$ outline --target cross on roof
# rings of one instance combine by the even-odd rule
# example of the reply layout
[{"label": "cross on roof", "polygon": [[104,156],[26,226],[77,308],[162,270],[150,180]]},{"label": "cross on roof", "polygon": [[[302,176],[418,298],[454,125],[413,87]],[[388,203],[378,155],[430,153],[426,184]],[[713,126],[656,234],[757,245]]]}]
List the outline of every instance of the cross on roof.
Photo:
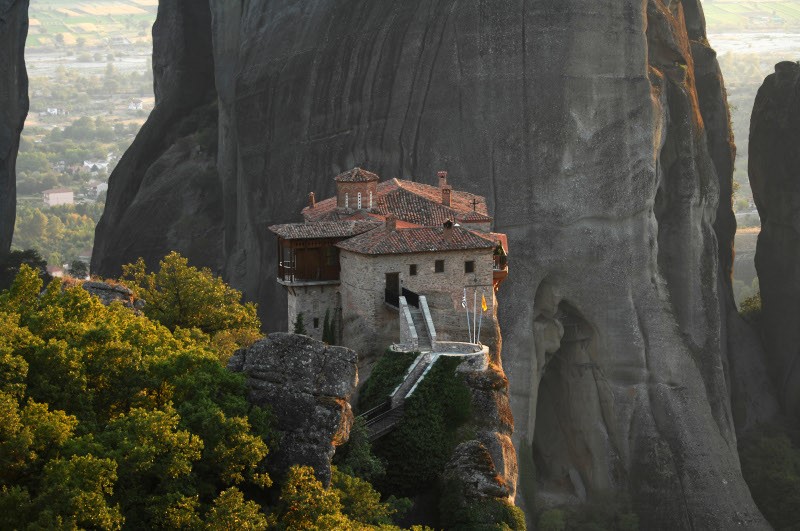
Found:
[{"label": "cross on roof", "polygon": [[472,201],[473,210],[476,211],[477,211],[477,206],[478,202],[477,198],[473,198]]}]

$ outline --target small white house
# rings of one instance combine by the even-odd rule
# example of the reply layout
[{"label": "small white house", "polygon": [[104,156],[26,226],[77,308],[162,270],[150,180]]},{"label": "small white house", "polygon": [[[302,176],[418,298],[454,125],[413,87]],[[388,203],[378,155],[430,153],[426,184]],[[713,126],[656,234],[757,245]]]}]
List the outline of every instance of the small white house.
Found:
[{"label": "small white house", "polygon": [[64,188],[57,188],[55,189],[50,189],[43,192],[42,191],[44,204],[51,207],[59,205],[69,205],[74,204],[74,194],[72,190]]},{"label": "small white house", "polygon": [[128,109],[133,111],[142,110],[143,110],[143,101],[139,99],[133,99],[129,104]]}]

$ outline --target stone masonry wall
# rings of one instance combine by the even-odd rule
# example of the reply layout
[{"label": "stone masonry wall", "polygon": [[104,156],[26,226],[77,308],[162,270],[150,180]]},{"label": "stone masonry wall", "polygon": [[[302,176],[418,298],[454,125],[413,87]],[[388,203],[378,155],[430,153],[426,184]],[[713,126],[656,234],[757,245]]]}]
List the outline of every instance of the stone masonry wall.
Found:
[{"label": "stone masonry wall", "polygon": [[[439,339],[467,341],[466,318],[461,302],[465,285],[480,286],[477,299],[480,306],[480,290],[484,288],[489,309],[484,315],[484,326],[487,331],[494,329],[495,301],[492,288],[493,268],[492,249],[477,251],[458,251],[396,255],[368,256],[345,251],[341,252],[341,284],[343,315],[343,345],[360,353],[360,365],[367,365],[390,344],[398,341],[400,331],[397,311],[389,308],[384,304],[385,282],[385,273],[399,273],[402,287],[427,297]],[[445,259],[445,269],[443,273],[434,273],[434,264],[437,259]],[[474,273],[464,274],[464,262],[470,260],[475,262]],[[417,275],[409,275],[409,267],[412,263],[417,265]],[[473,287],[468,289],[468,299],[471,310],[473,301]]]},{"label": "stone masonry wall", "polygon": [[377,205],[377,182],[373,181],[371,182],[359,182],[351,183],[347,182],[341,183],[337,183],[337,205],[344,208],[345,202],[345,193],[349,196],[347,205],[349,210],[357,210],[357,196],[358,192],[362,192],[362,209],[369,209],[369,192],[373,192],[373,207]]},{"label": "stone masonry wall", "polygon": [[[326,310],[330,310],[330,319],[334,320],[338,304],[340,288],[339,284],[294,287],[288,293],[288,331],[293,332],[298,313],[303,313],[306,334],[314,339],[322,340],[324,318]],[[315,319],[318,319],[315,327]]]}]

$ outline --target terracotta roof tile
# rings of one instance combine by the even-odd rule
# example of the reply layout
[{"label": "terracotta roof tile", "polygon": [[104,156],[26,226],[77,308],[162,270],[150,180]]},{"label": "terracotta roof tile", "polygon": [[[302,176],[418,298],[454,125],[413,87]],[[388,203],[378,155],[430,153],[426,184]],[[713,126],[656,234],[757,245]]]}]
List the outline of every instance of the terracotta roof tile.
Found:
[{"label": "terracotta roof tile", "polygon": [[444,227],[427,227],[400,229],[392,231],[380,229],[368,232],[338,243],[339,248],[356,253],[373,255],[396,254],[481,249],[492,249],[497,245],[495,241],[458,226],[454,226],[450,240],[446,241],[443,235]]},{"label": "terracotta roof tile", "polygon": [[383,225],[381,221],[338,221],[334,222],[296,223],[270,226],[269,229],[280,237],[287,240],[310,239],[343,238],[355,236],[372,230]]},{"label": "terracotta roof tile", "polygon": [[[392,179],[378,184],[376,206],[371,212],[380,214],[384,216],[390,213],[394,214],[399,220],[423,226],[441,226],[447,219],[463,219],[470,221],[491,221],[487,208],[485,198],[477,195],[455,190],[451,194],[451,207],[442,204],[441,189],[437,187],[405,180]],[[314,208],[305,208],[302,212],[306,221],[333,221],[350,218],[355,212],[337,208],[337,199],[333,197],[316,203]]]},{"label": "terracotta roof tile", "polygon": [[365,182],[378,181],[379,177],[374,173],[358,168],[354,168],[335,177],[335,181],[340,182]]}]

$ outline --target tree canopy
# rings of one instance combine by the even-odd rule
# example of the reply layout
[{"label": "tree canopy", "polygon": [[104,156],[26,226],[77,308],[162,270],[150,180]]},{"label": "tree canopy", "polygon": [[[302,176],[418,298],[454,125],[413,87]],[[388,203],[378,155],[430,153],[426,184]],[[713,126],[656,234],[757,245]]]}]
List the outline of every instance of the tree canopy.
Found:
[{"label": "tree canopy", "polygon": [[242,303],[242,294],[227,285],[207,268],[200,269],[190,266],[187,259],[173,251],[160,262],[158,271],[148,273],[144,260],[140,258],[136,263],[123,266],[123,275],[120,280],[130,288],[137,297],[145,300],[144,314],[172,330],[197,330],[210,338],[212,346],[224,360],[236,349],[251,344],[260,337],[260,324],[255,303]]}]

